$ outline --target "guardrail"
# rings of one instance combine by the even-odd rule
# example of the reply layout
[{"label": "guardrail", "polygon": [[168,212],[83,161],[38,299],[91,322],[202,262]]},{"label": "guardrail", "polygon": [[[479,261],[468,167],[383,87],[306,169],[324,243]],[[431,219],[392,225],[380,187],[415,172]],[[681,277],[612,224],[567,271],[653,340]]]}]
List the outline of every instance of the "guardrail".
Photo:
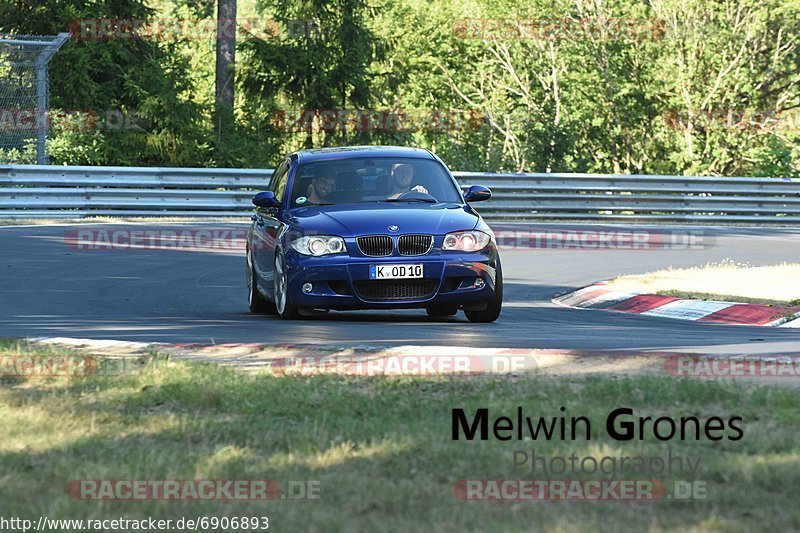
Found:
[{"label": "guardrail", "polygon": [[481,211],[489,214],[487,218],[497,220],[568,219],[622,221],[627,220],[642,220],[727,223],[734,222],[755,222],[793,224],[800,224],[800,181],[781,178],[701,177],[643,175],[561,174],[505,174],[457,172],[456,176],[461,184],[482,183],[493,190],[492,198]]},{"label": "guardrail", "polygon": [[[800,224],[800,181],[778,178],[752,178],[579,174],[509,174],[454,172],[462,187],[478,183],[492,188],[493,199],[476,206],[486,219],[497,221],[559,220],[708,222],[717,223],[754,222],[788,224]],[[252,208],[251,199],[255,191],[265,189],[273,170],[109,167],[79,167],[24,165],[0,165],[0,218],[18,217],[31,218],[43,217],[136,216],[180,217],[187,216],[244,217]]]},{"label": "guardrail", "polygon": [[34,218],[45,217],[130,216],[178,217],[189,216],[242,217],[254,208],[251,202],[254,191],[266,189],[273,170],[131,167],[98,167],[19,165],[0,165],[0,217],[15,217]]}]

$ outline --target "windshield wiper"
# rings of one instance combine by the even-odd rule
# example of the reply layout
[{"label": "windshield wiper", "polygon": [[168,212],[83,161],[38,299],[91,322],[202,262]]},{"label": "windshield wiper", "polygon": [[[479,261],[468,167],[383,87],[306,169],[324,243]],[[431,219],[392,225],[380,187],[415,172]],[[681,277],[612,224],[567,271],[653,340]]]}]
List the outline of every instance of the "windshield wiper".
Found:
[{"label": "windshield wiper", "polygon": [[395,198],[391,199],[386,199],[385,202],[417,202],[434,203],[438,203],[437,199],[431,198]]}]

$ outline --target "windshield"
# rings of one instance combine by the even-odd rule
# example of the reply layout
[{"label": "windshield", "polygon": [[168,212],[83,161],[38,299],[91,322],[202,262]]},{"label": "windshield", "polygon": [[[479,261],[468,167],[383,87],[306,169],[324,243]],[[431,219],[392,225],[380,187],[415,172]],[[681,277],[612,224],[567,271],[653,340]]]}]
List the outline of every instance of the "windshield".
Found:
[{"label": "windshield", "polygon": [[432,202],[461,203],[464,199],[450,177],[437,161],[414,158],[386,158],[366,157],[341,160],[323,161],[303,164],[298,167],[294,177],[290,204],[292,208],[313,205],[327,205],[372,202]]}]

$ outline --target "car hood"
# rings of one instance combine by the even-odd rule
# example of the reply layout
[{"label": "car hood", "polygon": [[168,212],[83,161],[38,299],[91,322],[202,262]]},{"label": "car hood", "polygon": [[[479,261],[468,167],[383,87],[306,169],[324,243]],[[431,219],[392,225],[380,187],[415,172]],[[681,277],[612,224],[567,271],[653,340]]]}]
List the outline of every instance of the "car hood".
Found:
[{"label": "car hood", "polygon": [[456,204],[436,204],[399,202],[395,203],[384,202],[375,204],[358,204],[327,206],[312,206],[292,210],[290,220],[301,231],[322,234],[333,234],[345,237],[374,234],[390,234],[389,226],[398,226],[397,234],[421,233],[432,234],[443,234],[453,231],[474,229],[480,219],[469,207]]}]

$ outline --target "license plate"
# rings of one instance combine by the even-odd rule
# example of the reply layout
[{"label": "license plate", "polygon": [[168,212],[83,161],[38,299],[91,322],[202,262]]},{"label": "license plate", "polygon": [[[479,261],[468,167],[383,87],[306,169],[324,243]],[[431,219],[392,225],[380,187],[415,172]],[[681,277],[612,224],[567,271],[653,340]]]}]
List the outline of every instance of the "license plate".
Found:
[{"label": "license plate", "polygon": [[385,265],[370,265],[370,279],[398,279],[423,278],[423,264],[387,264]]}]

